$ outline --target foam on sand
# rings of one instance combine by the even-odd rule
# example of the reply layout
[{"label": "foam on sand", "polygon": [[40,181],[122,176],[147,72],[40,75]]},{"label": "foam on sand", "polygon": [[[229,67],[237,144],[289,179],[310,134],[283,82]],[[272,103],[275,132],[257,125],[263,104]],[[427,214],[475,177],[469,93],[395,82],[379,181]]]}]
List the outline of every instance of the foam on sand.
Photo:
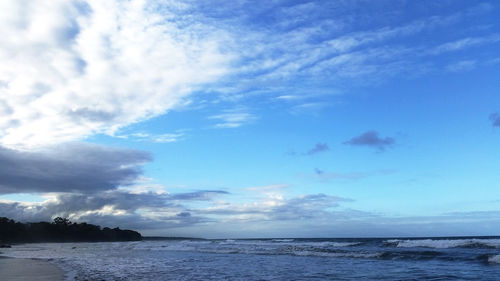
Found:
[{"label": "foam on sand", "polygon": [[44,260],[28,259],[6,258],[0,257],[0,272],[1,280],[10,281],[29,281],[33,280],[42,281],[62,281],[64,278],[64,274],[62,270],[54,265]]}]

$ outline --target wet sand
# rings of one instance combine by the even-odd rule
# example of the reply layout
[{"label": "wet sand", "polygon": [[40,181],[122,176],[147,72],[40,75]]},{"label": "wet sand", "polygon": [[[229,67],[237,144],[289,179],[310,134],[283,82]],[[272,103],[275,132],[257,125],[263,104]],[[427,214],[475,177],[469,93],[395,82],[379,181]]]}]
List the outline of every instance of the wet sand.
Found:
[{"label": "wet sand", "polygon": [[0,257],[0,279],[3,281],[30,281],[34,280],[41,281],[60,281],[64,280],[64,272],[56,266],[46,261],[42,260],[26,259],[10,258]]}]

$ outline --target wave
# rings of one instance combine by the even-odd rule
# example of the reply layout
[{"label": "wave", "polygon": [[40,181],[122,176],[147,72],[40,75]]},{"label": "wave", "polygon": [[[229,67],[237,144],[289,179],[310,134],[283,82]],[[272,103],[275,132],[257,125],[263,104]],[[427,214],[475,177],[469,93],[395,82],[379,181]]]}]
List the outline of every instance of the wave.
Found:
[{"label": "wave", "polygon": [[347,258],[364,258],[368,259],[377,258],[381,257],[384,254],[381,252],[340,252],[308,251],[294,251],[289,254],[296,256],[307,256],[326,257]]},{"label": "wave", "polygon": [[393,246],[401,248],[419,248],[417,247],[428,248],[444,249],[449,248],[500,248],[500,239],[480,239],[475,238],[471,239],[410,239],[406,240],[394,239],[384,241],[385,246]]},{"label": "wave", "polygon": [[500,264],[500,255],[492,255],[494,256],[489,256],[488,259],[488,263]]},{"label": "wave", "polygon": [[324,247],[335,247],[333,248],[342,247],[348,247],[357,246],[363,244],[360,242],[340,242],[328,241],[325,241],[321,242],[298,242],[293,244],[304,246]]},{"label": "wave", "polygon": [[380,258],[384,259],[395,260],[429,260],[439,258],[443,258],[445,257],[444,253],[443,253],[436,251],[384,251],[380,256]]}]

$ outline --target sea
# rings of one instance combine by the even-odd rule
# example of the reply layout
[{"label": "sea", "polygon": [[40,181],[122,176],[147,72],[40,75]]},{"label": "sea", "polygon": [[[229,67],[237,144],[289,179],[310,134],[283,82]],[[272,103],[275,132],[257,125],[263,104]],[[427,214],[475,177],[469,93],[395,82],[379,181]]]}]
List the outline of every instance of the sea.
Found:
[{"label": "sea", "polygon": [[45,259],[65,269],[65,280],[262,280],[500,280],[500,237],[473,237],[457,238],[398,238],[354,239],[216,239],[212,240],[196,239],[175,239],[129,242],[75,243],[43,243],[15,245],[11,248],[1,249],[2,255],[11,257]]}]

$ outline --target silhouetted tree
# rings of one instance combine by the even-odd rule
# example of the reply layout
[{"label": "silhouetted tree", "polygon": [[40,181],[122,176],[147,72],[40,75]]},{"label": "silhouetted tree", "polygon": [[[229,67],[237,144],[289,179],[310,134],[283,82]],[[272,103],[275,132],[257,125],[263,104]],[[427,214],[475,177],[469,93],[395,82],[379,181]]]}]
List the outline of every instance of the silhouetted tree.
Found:
[{"label": "silhouetted tree", "polygon": [[101,230],[101,226],[85,223],[72,223],[66,218],[58,217],[54,219],[53,223],[43,222],[23,224],[4,217],[0,217],[0,243],[13,242],[75,242],[84,241],[88,242],[111,241],[135,241],[142,240],[141,234],[135,231],[129,230],[122,230],[118,228],[111,229],[106,227]]},{"label": "silhouetted tree", "polygon": [[56,217],[53,221],[54,224],[58,225],[62,225],[66,226],[70,224],[71,224],[70,220],[66,218]]}]

